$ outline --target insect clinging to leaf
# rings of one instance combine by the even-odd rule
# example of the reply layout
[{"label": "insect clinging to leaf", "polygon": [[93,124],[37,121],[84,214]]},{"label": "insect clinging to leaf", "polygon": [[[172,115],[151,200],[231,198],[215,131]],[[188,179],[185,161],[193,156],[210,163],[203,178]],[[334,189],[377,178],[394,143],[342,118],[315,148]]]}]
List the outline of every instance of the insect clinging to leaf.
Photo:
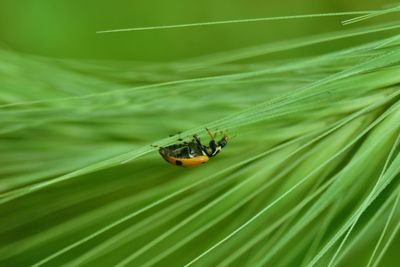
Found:
[{"label": "insect clinging to leaf", "polygon": [[171,145],[166,147],[160,147],[159,150],[160,155],[169,163],[175,165],[185,167],[191,167],[200,165],[206,163],[210,158],[215,156],[225,147],[227,143],[229,138],[227,134],[221,134],[223,135],[219,141],[215,140],[217,133],[211,133],[211,131],[206,128],[207,131],[211,139],[208,146],[202,144],[199,137],[197,135],[193,135],[193,139],[189,142],[185,142]]}]

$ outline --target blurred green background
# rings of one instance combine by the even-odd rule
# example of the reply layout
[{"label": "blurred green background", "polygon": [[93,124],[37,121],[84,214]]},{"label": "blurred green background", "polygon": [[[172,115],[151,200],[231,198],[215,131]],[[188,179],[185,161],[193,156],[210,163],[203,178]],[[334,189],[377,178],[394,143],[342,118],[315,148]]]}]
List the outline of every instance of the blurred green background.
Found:
[{"label": "blurred green background", "polygon": [[[151,26],[252,18],[301,14],[324,13],[379,9],[391,3],[390,1],[337,0],[333,1],[315,0],[298,0],[273,1],[247,0],[217,1],[213,0],[195,1],[169,0],[171,1],[137,0],[99,1],[41,0],[1,0],[0,5],[0,40],[2,44],[18,51],[54,57],[69,58],[108,59],[148,61],[170,61],[260,44],[343,29],[340,21],[351,17],[337,17],[269,22],[260,22],[211,26],[191,28],[103,34],[95,34],[99,30]],[[339,41],[325,45],[320,45],[296,51],[297,55],[301,55],[335,49],[342,45]],[[363,24],[374,24],[388,18],[384,16],[361,23]],[[353,40],[353,42],[366,41],[362,38]],[[289,53],[285,52],[285,56],[295,56]]]}]

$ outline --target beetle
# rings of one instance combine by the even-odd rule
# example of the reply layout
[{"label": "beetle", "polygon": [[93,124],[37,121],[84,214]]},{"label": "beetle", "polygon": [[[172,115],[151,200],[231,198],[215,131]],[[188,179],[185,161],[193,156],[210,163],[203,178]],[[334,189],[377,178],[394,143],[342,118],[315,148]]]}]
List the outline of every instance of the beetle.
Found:
[{"label": "beetle", "polygon": [[225,133],[223,136],[218,142],[215,139],[216,134],[212,134],[206,127],[206,129],[211,138],[208,146],[203,145],[197,135],[194,135],[192,140],[190,142],[186,142],[179,144],[175,144],[165,147],[160,147],[159,150],[160,155],[169,163],[175,165],[185,167],[191,167],[200,165],[206,163],[212,157],[216,156],[228,142],[228,137]]}]

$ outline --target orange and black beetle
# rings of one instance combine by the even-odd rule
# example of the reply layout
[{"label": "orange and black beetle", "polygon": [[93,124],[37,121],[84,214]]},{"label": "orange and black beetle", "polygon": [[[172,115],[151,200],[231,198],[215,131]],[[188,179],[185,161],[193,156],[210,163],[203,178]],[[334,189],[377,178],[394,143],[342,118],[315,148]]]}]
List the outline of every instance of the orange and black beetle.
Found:
[{"label": "orange and black beetle", "polygon": [[200,165],[205,163],[212,157],[218,154],[221,150],[228,142],[228,136],[224,134],[220,141],[216,142],[215,137],[216,134],[212,134],[208,129],[206,129],[210,136],[211,140],[208,146],[201,144],[199,137],[195,134],[190,142],[185,142],[181,144],[175,144],[165,147],[161,147],[159,150],[160,155],[168,162],[171,164],[184,167],[191,167]]}]

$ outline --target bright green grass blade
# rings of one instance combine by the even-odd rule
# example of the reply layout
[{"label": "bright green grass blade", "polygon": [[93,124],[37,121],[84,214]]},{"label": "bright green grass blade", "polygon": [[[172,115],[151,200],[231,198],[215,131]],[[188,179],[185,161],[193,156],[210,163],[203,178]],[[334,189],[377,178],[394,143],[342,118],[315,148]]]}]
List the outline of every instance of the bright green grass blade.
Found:
[{"label": "bright green grass blade", "polygon": [[108,30],[100,30],[95,33],[110,33],[117,32],[136,31],[159,30],[166,29],[170,29],[191,27],[208,26],[212,25],[231,24],[241,23],[258,22],[267,21],[282,20],[299,19],[312,18],[325,17],[336,16],[359,15],[368,15],[372,13],[376,16],[382,13],[376,15],[377,11],[357,11],[353,12],[349,12],[327,13],[318,14],[298,15],[287,16],[273,17],[262,18],[248,19],[243,19],[231,20],[208,22],[195,23],[172,25],[157,26],[143,27],[131,28]]}]

